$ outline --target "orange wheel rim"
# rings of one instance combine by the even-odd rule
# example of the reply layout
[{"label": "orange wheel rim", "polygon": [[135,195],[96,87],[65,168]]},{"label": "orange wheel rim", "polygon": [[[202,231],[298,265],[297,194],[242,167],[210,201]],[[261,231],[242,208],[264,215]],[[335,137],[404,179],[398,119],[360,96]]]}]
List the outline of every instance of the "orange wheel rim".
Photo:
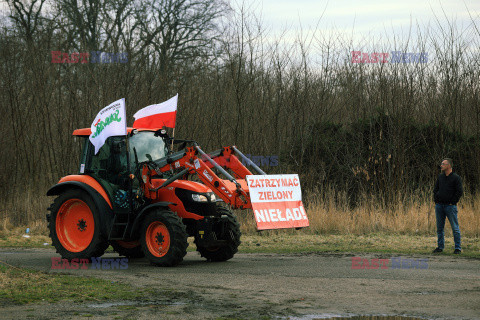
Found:
[{"label": "orange wheel rim", "polygon": [[56,216],[56,233],[60,242],[65,249],[71,252],[80,252],[86,249],[90,244],[93,238],[95,226],[93,214],[88,205],[83,201],[79,199],[70,199],[62,204]]},{"label": "orange wheel rim", "polygon": [[157,257],[162,257],[166,255],[169,250],[170,244],[170,235],[167,227],[162,222],[156,221],[150,224],[147,229],[146,234],[146,242],[149,252],[153,255]]},{"label": "orange wheel rim", "polygon": [[140,243],[138,240],[132,241],[126,241],[116,240],[117,244],[124,248],[129,249],[137,247],[141,244]]}]

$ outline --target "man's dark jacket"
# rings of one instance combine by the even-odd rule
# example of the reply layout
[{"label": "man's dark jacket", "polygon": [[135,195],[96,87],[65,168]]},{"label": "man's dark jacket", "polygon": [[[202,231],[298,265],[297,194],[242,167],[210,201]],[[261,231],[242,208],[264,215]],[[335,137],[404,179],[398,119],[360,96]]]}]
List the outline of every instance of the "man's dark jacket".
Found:
[{"label": "man's dark jacket", "polygon": [[460,176],[453,172],[448,176],[443,173],[439,174],[434,189],[434,199],[435,203],[444,204],[451,204],[456,205],[460,199],[463,194],[462,180],[461,180]]}]

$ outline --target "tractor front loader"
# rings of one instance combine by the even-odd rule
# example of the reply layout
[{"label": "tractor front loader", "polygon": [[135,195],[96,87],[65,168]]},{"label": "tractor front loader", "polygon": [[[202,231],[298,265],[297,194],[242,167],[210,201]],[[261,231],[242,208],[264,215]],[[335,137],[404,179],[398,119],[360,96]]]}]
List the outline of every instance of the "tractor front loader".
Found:
[{"label": "tractor front loader", "polygon": [[[172,140],[163,130],[135,129],[129,128],[127,137],[110,137],[96,155],[89,139],[90,128],[75,130],[73,135],[85,138],[80,163],[79,174],[65,176],[47,192],[47,196],[57,196],[50,207],[47,216],[52,244],[64,259],[89,259],[102,256],[109,244],[120,254],[129,258],[146,257],[153,264],[159,266],[175,266],[183,260],[188,245],[187,238],[193,236],[198,252],[209,261],[225,261],[232,258],[238,250],[241,234],[239,225],[232,209],[247,209],[252,207],[245,177],[252,174],[241,162],[246,160],[257,174],[266,174],[233,146],[223,148],[207,155],[194,141]],[[184,143],[180,151],[173,152],[168,149],[174,143]]]}]

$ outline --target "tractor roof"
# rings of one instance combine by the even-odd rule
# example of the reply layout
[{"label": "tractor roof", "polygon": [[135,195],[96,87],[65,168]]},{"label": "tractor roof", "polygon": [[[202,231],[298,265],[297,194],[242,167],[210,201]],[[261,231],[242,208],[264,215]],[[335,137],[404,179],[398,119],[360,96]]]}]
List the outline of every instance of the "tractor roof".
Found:
[{"label": "tractor roof", "polygon": [[[73,135],[76,136],[89,136],[91,133],[91,128],[80,128],[82,129],[77,129],[73,131]],[[161,128],[154,128],[156,129],[148,128],[137,128],[127,127],[127,132],[130,133],[131,133],[131,131],[135,129],[139,131],[156,131],[160,129]]]}]

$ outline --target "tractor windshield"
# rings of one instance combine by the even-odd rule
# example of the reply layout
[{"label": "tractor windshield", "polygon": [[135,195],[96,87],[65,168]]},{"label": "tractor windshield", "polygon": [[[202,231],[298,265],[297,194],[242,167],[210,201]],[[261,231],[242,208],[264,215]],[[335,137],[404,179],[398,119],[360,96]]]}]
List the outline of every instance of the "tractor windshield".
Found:
[{"label": "tractor windshield", "polygon": [[153,161],[161,159],[167,155],[168,149],[163,138],[160,136],[155,136],[155,133],[150,131],[141,131],[129,138],[130,150],[130,155],[131,163],[134,164],[135,162],[135,153],[138,158],[138,162],[142,162],[150,160]]}]

